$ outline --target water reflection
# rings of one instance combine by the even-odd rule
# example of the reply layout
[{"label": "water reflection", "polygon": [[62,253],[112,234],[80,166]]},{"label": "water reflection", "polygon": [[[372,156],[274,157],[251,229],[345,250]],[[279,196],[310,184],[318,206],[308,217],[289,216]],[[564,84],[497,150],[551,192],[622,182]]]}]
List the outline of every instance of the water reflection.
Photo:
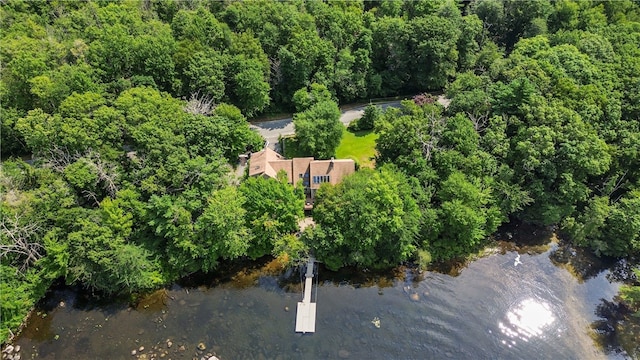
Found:
[{"label": "water reflection", "polygon": [[605,256],[599,257],[594,254],[589,249],[577,248],[568,243],[561,243],[558,247],[551,252],[549,256],[550,260],[557,266],[565,269],[577,279],[581,283],[596,277],[601,273],[614,267],[618,261],[617,259],[606,257]]},{"label": "water reflection", "polygon": [[610,302],[602,298],[601,301],[597,306],[595,312],[599,319],[591,323],[591,327],[595,332],[593,335],[595,342],[608,353],[618,355],[624,358],[628,356],[635,359],[640,358],[640,318],[633,316],[633,311],[623,303],[615,300]]},{"label": "water reflection", "polygon": [[[135,349],[138,357],[201,358],[210,353],[222,359],[301,359],[349,358],[354,359],[602,359],[605,355],[592,343],[589,327],[601,298],[613,300],[618,285],[610,284],[607,272],[578,281],[550,260],[550,255],[558,246],[554,243],[538,252],[529,245],[504,243],[502,250],[468,264],[456,277],[406,266],[384,273],[345,271],[334,274],[321,267],[318,286],[317,332],[312,335],[295,334],[295,305],[301,298],[301,273],[296,269],[285,269],[272,259],[263,259],[257,262],[234,264],[215,277],[201,274],[140,300],[137,306],[130,307],[125,303],[106,305],[87,300],[73,300],[82,295],[72,291],[51,292],[40,311],[47,314],[46,318],[31,322],[17,342],[24,349],[22,358],[57,359],[136,359],[130,355]],[[593,326],[594,333],[608,325]],[[206,351],[199,351],[200,342],[206,345]]]},{"label": "water reflection", "polygon": [[[550,305],[548,303],[531,298],[522,301],[517,305],[508,311],[506,315],[506,322],[499,322],[498,325],[503,334],[511,338],[527,341],[533,337],[541,337],[552,323],[556,320]],[[504,340],[502,344],[508,344]],[[509,346],[515,342],[512,340]]]}]

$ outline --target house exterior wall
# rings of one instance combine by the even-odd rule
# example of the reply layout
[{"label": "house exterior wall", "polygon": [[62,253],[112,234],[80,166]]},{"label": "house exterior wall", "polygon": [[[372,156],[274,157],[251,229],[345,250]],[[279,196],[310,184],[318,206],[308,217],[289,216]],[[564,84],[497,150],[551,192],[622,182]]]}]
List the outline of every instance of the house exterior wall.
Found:
[{"label": "house exterior wall", "polygon": [[307,157],[305,158],[296,158],[292,159],[293,163],[292,169],[293,173],[293,184],[297,184],[301,180],[303,181],[303,185],[306,189],[310,184],[310,163],[315,159],[311,157]]},{"label": "house exterior wall", "polygon": [[293,161],[291,160],[278,160],[274,161],[270,161],[269,164],[275,173],[276,178],[279,171],[284,170],[287,174],[288,182],[292,184],[294,180],[293,176],[292,167]]},{"label": "house exterior wall", "polygon": [[340,159],[336,160],[318,160],[311,162],[310,167],[311,184],[310,188],[314,190],[318,189],[322,183],[327,182],[334,185],[340,183],[345,176],[355,172],[355,161],[348,159]]}]

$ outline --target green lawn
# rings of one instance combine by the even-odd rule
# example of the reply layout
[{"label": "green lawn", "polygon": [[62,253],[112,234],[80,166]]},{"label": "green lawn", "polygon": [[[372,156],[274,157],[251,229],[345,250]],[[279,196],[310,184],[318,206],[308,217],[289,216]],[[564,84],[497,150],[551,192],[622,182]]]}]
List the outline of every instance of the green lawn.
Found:
[{"label": "green lawn", "polygon": [[354,132],[350,132],[345,127],[341,142],[336,151],[336,158],[348,158],[353,159],[362,167],[374,168],[375,164],[374,158],[376,153],[375,148],[375,142],[378,137],[378,134],[374,133],[373,130],[366,130]]},{"label": "green lawn", "polygon": [[[355,160],[360,166],[372,168],[376,165],[373,159],[375,156],[375,142],[379,135],[370,130],[351,132],[345,128],[342,137],[341,142],[336,151],[336,158],[341,159],[349,158]],[[311,156],[304,153],[298,148],[297,140],[293,137],[288,137],[281,139],[284,143],[284,156],[287,158]]]}]

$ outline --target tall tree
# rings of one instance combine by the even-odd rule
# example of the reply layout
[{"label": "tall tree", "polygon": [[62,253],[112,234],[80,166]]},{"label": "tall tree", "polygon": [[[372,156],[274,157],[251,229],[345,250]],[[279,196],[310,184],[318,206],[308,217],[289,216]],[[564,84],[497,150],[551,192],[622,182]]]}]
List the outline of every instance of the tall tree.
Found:
[{"label": "tall tree", "polygon": [[408,259],[416,249],[415,244],[420,214],[405,177],[396,168],[386,166],[378,171],[363,169],[343,179],[337,186],[324,185],[317,191],[313,214],[316,226],[308,236],[308,242],[316,257],[330,269],[337,269],[344,266],[356,266],[366,268],[388,268]]},{"label": "tall tree", "polygon": [[441,183],[437,196],[440,203],[438,210],[439,214],[438,218],[442,224],[442,232],[431,244],[431,251],[436,259],[446,259],[463,256],[477,249],[488,236],[497,230],[503,218],[499,208],[495,205],[495,201],[489,189],[482,189],[479,182],[471,183],[462,172],[454,172],[446,180]]},{"label": "tall tree", "polygon": [[67,279],[68,283],[79,283],[107,293],[118,293],[145,290],[151,289],[163,283],[158,264],[151,259],[151,252],[139,246],[127,243],[120,235],[108,226],[104,226],[96,217],[78,220],[77,230],[69,233],[66,241],[67,245],[58,249],[68,254]]},{"label": "tall tree", "polygon": [[409,47],[411,55],[411,66],[414,70],[412,74],[414,88],[438,89],[443,88],[451,77],[455,74],[458,62],[458,51],[456,45],[460,36],[460,32],[455,22],[446,18],[435,16],[424,16],[412,20],[409,24]]},{"label": "tall tree", "polygon": [[251,116],[263,110],[269,105],[270,101],[269,93],[271,89],[264,72],[263,66],[257,59],[248,59],[243,56],[237,56],[232,60],[233,64],[234,73],[232,81],[232,94],[233,100],[243,111],[247,116]]},{"label": "tall tree", "polygon": [[246,200],[243,205],[246,212],[247,227],[252,228],[252,236],[248,253],[253,259],[272,253],[274,242],[283,237],[298,231],[298,221],[303,217],[304,199],[304,194],[302,190],[287,183],[286,177],[280,175],[278,179],[255,177],[249,178],[240,185],[239,191]]},{"label": "tall tree", "polygon": [[339,144],[341,139],[344,127],[340,121],[340,111],[336,102],[328,99],[330,95],[325,87],[313,84],[310,92],[303,89],[299,90],[294,96],[294,102],[299,112],[295,113],[293,119],[297,139],[302,151],[307,154],[320,159],[327,159],[335,156],[335,151]]},{"label": "tall tree", "polygon": [[245,225],[245,217],[246,211],[243,207],[245,200],[242,194],[234,187],[227,187],[212,193],[203,212],[197,219],[194,228],[200,241],[200,250],[203,258],[201,267],[202,271],[209,271],[214,269],[218,259],[233,259],[246,255],[250,244],[250,231]]},{"label": "tall tree", "polygon": [[106,100],[99,94],[89,92],[82,94],[74,93],[62,102],[58,112],[52,115],[46,113],[39,109],[29,111],[25,117],[18,120],[15,127],[24,138],[27,145],[32,152],[48,158],[51,151],[57,148],[72,154],[76,152],[83,153],[90,149],[94,149],[109,158],[114,158],[122,144],[122,130],[124,126],[124,118],[120,112],[106,105]]}]

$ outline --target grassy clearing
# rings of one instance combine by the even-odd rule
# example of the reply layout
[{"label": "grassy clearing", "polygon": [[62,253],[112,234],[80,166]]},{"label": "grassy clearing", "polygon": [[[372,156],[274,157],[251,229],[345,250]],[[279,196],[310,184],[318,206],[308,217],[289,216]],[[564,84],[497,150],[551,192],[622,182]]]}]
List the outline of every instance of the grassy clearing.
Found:
[{"label": "grassy clearing", "polygon": [[[345,128],[342,137],[341,142],[336,151],[336,158],[341,159],[349,158],[355,160],[360,166],[372,168],[376,165],[374,159],[376,153],[375,148],[375,142],[379,135],[370,130],[351,132]],[[296,137],[286,137],[281,140],[284,142],[284,156],[287,158],[312,156],[304,153],[299,149]]]},{"label": "grassy clearing", "polygon": [[349,158],[355,160],[362,167],[374,168],[375,164],[374,158],[376,153],[375,144],[378,135],[371,130],[366,130],[354,132],[350,132],[345,127],[341,142],[336,151],[336,158]]}]

